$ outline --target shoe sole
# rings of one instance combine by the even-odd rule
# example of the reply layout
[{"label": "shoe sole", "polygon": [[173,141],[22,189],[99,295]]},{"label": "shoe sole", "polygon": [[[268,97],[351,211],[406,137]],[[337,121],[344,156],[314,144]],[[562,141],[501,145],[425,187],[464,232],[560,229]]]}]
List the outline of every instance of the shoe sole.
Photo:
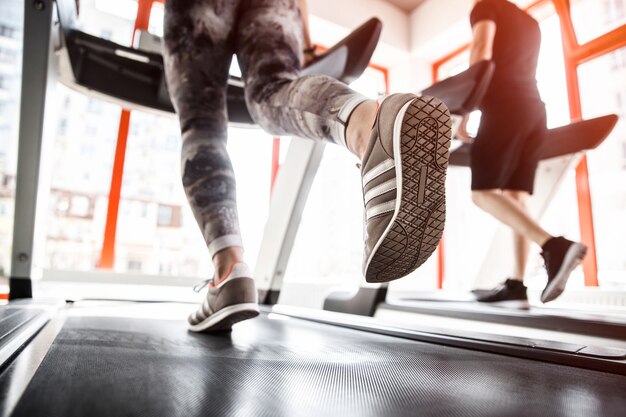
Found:
[{"label": "shoe sole", "polygon": [[552,301],[562,294],[571,273],[582,261],[587,252],[587,248],[585,245],[578,243],[574,243],[567,251],[560,269],[555,277],[545,288],[541,295],[541,302],[546,303]]},{"label": "shoe sole", "polygon": [[260,314],[258,304],[254,303],[243,303],[225,307],[222,309],[216,312],[198,324],[193,325],[189,324],[189,330],[193,332],[210,332],[230,330],[235,323],[256,317]]},{"label": "shoe sole", "polygon": [[448,108],[439,100],[432,97],[424,96],[412,99],[402,107],[394,122],[393,147],[397,185],[396,207],[391,221],[373,249],[365,268],[365,277],[367,282],[375,283],[386,282],[403,277],[416,269],[427,260],[437,247],[444,229],[446,208],[445,203],[445,182],[447,170],[451,137],[451,120]]}]

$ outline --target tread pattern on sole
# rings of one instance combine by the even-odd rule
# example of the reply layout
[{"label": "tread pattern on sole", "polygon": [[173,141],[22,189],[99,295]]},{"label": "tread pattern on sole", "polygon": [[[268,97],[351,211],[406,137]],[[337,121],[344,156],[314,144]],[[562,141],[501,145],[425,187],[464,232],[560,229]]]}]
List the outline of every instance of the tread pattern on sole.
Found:
[{"label": "tread pattern on sole", "polygon": [[[446,106],[436,98],[424,96],[413,99],[404,117],[401,134],[402,191],[400,207],[396,218],[371,260],[366,273],[366,281],[371,282],[386,282],[403,277],[415,270],[427,260],[436,249],[444,230],[446,209],[445,202],[445,185],[451,136],[451,123],[450,114]],[[420,175],[426,171],[425,189],[420,190]],[[422,200],[422,204],[417,203]]]}]

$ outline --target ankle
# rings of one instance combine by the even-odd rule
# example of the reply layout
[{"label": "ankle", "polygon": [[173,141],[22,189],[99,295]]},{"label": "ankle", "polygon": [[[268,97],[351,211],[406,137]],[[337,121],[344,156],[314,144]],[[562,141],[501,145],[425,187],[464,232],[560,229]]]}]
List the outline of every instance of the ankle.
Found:
[{"label": "ankle", "polygon": [[237,263],[243,262],[243,248],[237,247],[231,247],[223,250],[215,254],[213,258],[213,262],[215,271],[215,277],[219,279],[229,274],[232,269],[233,265]]},{"label": "ankle", "polygon": [[346,129],[346,144],[349,150],[361,160],[362,160],[368,146],[372,128],[375,122],[378,106],[377,102],[373,100],[367,100],[357,106],[350,117]]},{"label": "ankle", "polygon": [[555,237],[548,234],[549,235],[541,236],[537,241],[537,242],[543,251],[544,250],[546,249],[546,244],[547,244],[552,241]]}]

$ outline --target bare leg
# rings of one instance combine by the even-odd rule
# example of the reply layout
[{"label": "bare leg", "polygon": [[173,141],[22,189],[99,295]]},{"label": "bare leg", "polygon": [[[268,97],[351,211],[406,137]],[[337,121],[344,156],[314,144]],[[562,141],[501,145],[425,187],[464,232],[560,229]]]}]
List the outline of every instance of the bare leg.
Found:
[{"label": "bare leg", "polygon": [[239,262],[243,262],[243,247],[233,246],[217,252],[213,258],[213,262],[215,270],[214,276],[216,280],[222,278],[228,274],[229,270],[234,264]]},{"label": "bare leg", "polygon": [[346,129],[346,140],[348,149],[354,154],[362,160],[368,145],[371,133],[371,130],[376,118],[377,106],[376,102],[372,100],[367,100],[359,105],[354,111],[349,119],[347,128]]},{"label": "bare leg", "polygon": [[481,190],[472,192],[472,199],[477,206],[489,213],[501,222],[512,228],[517,233],[541,246],[552,237],[531,218],[526,210],[522,208],[515,200],[498,190]]},{"label": "bare leg", "polygon": [[[530,248],[530,242],[522,235],[520,233],[514,232],[513,240],[514,248],[514,278],[523,281]],[[529,196],[528,192],[522,191],[503,190],[503,195],[508,197],[513,200],[518,204],[519,208],[529,215],[527,204],[527,200]]]}]

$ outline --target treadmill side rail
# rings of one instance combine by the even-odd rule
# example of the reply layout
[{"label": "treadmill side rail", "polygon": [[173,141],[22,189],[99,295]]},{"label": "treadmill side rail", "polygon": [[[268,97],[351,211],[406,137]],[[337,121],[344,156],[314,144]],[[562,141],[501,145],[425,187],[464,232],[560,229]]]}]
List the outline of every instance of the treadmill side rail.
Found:
[{"label": "treadmill side rail", "polygon": [[[617,115],[612,114],[577,122],[567,125],[551,129],[549,129],[547,138],[542,147],[541,159],[544,160],[594,149],[600,145],[608,136],[614,128],[618,120]],[[470,167],[470,150],[472,145],[465,143],[452,152],[450,156],[450,165]]]},{"label": "treadmill side rail", "polygon": [[608,349],[600,347],[497,335],[489,335],[464,331],[443,330],[432,327],[424,326],[414,329],[410,329],[389,325],[373,318],[354,315],[280,305],[272,307],[271,312],[295,318],[389,336],[481,351],[543,361],[547,362],[622,375],[626,375],[626,349]]},{"label": "treadmill side rail", "polygon": [[294,138],[291,142],[285,161],[278,172],[271,199],[271,203],[254,272],[260,294],[260,302],[264,304],[276,304],[285,272],[304,208],[314,179],[322,158],[325,146],[323,142]]},{"label": "treadmill side rail", "polygon": [[[32,298],[31,278],[36,261],[36,250],[35,239],[37,235],[38,218],[37,212],[44,205],[38,200],[42,149],[46,136],[51,130],[50,110],[54,107],[50,101],[55,83],[54,74],[52,70],[52,25],[54,14],[53,0],[44,0],[38,3],[26,2],[24,10],[23,64],[19,126],[19,137],[12,251],[11,274],[9,282],[9,299]],[[43,7],[35,7],[35,4],[43,4]]]}]

